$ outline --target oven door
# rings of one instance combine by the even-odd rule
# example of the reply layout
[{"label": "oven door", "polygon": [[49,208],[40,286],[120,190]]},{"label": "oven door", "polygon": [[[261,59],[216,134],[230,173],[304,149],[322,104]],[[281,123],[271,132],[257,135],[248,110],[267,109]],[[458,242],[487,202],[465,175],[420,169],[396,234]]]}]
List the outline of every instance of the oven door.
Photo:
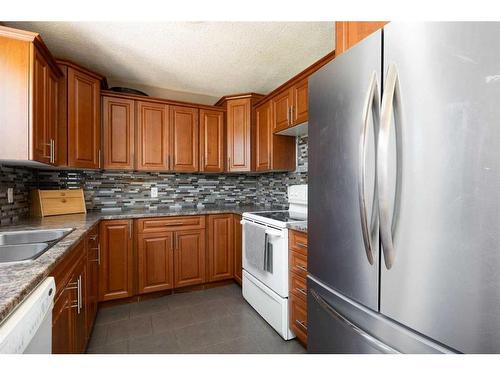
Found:
[{"label": "oven door", "polygon": [[[288,297],[288,253],[287,249],[288,239],[288,229],[278,228],[261,223],[245,220],[242,221],[243,228],[242,233],[243,237],[242,241],[243,247],[243,267],[245,270],[279,295],[284,298]],[[258,225],[266,228],[267,240],[268,245],[267,258],[268,270],[261,269],[248,262],[245,247],[245,227],[250,224],[253,225]]]}]

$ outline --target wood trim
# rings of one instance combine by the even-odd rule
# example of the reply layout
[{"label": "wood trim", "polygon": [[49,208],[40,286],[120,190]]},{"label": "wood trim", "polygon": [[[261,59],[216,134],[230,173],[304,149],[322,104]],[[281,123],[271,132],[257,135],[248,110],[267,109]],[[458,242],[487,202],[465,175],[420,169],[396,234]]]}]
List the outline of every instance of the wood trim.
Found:
[{"label": "wood trim", "polygon": [[251,92],[247,93],[244,93],[228,95],[222,97],[213,105],[216,106],[224,106],[225,102],[229,100],[242,99],[246,99],[251,98],[249,99],[259,100],[265,97],[265,96],[266,95],[257,93]]},{"label": "wood trim", "polygon": [[257,101],[254,105],[254,107],[259,105],[267,100],[272,98],[279,94],[282,91],[289,88],[299,81],[309,76],[316,71],[331,61],[335,58],[336,54],[335,50],[334,50],[321,58],[311,65],[275,89]]},{"label": "wood trim", "polygon": [[179,101],[161,98],[157,97],[145,96],[131,94],[127,94],[119,93],[109,90],[101,90],[101,94],[110,97],[125,99],[130,99],[145,102],[149,102],[163,104],[188,107],[221,111],[225,111],[225,108],[220,107],[201,104]]},{"label": "wood trim", "polygon": [[63,65],[69,67],[70,67],[94,78],[101,81],[106,80],[104,76],[100,74],[83,67],[71,61],[64,59],[57,59],[55,60],[58,65]]}]

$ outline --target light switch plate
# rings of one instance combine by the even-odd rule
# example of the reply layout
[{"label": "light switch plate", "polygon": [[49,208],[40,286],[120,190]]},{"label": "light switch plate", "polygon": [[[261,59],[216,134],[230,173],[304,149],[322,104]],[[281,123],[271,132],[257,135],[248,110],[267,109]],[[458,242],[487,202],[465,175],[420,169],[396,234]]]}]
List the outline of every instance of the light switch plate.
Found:
[{"label": "light switch plate", "polygon": [[9,204],[12,203],[14,203],[14,199],[13,188],[8,188],[7,191],[7,199]]},{"label": "light switch plate", "polygon": [[156,187],[151,187],[151,198],[157,198],[158,196],[158,188]]}]

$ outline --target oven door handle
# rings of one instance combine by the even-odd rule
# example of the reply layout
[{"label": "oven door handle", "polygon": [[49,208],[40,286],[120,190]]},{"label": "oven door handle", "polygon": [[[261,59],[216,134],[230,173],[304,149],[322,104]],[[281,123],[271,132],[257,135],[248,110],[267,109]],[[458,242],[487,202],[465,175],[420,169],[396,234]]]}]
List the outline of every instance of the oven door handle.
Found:
[{"label": "oven door handle", "polygon": [[248,223],[248,224],[255,225],[261,227],[266,228],[266,234],[271,236],[278,237],[283,237],[283,231],[281,230],[275,229],[265,225],[262,225],[262,224],[249,221],[241,220],[240,222],[243,226]]}]

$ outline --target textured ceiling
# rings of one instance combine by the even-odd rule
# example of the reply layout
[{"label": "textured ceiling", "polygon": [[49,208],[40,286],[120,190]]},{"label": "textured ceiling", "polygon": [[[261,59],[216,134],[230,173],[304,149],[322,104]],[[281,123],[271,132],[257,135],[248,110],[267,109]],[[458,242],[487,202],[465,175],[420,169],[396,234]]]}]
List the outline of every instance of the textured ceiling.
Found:
[{"label": "textured ceiling", "polygon": [[69,59],[107,76],[110,81],[124,82],[219,97],[225,95],[246,92],[268,93],[281,84],[332,50],[334,45],[334,22],[168,22],[164,23],[98,22],[5,22],[9,26],[39,32],[55,57]]}]

